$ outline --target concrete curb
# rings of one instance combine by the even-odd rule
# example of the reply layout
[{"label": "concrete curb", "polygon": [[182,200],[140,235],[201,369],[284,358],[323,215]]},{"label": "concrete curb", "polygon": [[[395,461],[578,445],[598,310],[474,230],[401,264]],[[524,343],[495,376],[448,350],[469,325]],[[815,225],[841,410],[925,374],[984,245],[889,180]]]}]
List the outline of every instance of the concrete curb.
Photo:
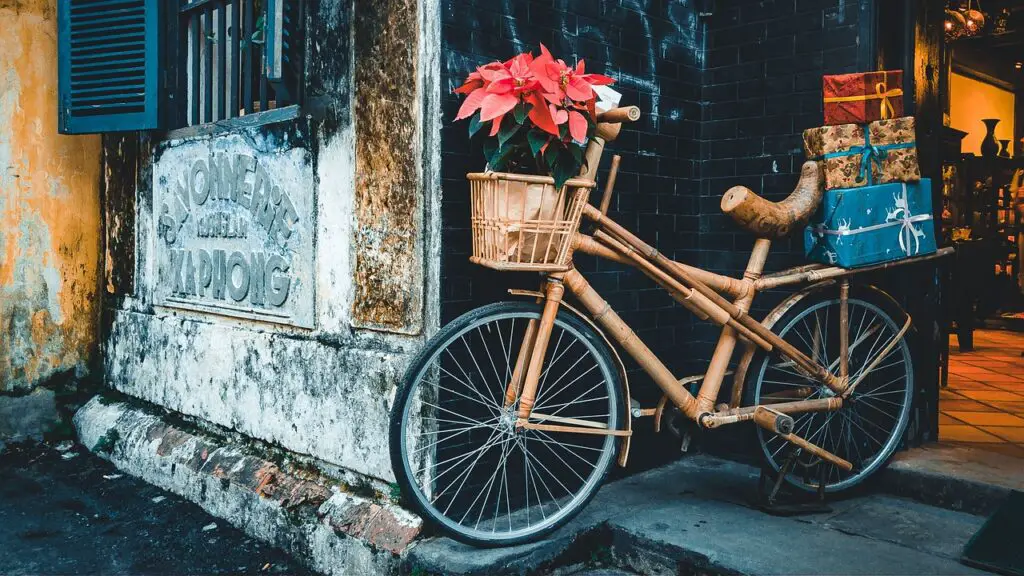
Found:
[{"label": "concrete curb", "polygon": [[881,473],[877,481],[878,488],[886,493],[907,498],[926,504],[977,515],[988,516],[995,512],[1006,499],[1012,489],[994,484],[955,476],[948,473],[919,469],[909,465],[896,462]]},{"label": "concrete curb", "polygon": [[202,433],[186,430],[142,409],[122,402],[107,402],[96,396],[76,413],[73,419],[80,443],[126,472],[192,501],[255,538],[281,548],[306,565],[325,574],[389,574],[400,570],[400,556],[418,535],[423,524],[418,517],[389,502],[381,502],[340,490],[336,481],[316,473],[295,474],[238,446]]}]

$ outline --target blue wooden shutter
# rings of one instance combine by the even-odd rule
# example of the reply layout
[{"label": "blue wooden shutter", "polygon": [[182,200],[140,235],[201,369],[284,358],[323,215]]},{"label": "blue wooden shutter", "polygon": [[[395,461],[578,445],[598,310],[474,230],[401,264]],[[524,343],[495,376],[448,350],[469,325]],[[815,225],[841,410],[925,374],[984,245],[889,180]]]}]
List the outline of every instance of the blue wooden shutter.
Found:
[{"label": "blue wooden shutter", "polygon": [[302,28],[302,0],[267,0],[266,69],[267,80],[274,86],[278,100],[294,103],[298,100],[298,92],[302,75],[303,38],[301,32]]},{"label": "blue wooden shutter", "polygon": [[69,134],[146,130],[160,127],[159,104],[160,39],[162,35],[159,22],[160,0],[59,0],[58,11],[58,103],[59,132]]}]

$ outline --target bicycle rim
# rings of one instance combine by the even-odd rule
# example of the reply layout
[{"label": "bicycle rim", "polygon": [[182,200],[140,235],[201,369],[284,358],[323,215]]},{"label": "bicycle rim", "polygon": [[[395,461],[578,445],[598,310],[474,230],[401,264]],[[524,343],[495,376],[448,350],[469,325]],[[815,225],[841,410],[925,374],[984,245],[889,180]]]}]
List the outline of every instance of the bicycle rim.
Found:
[{"label": "bicycle rim", "polygon": [[[823,476],[827,492],[838,492],[852,488],[881,468],[898,446],[909,419],[913,387],[913,367],[908,343],[904,337],[864,379],[839,411],[794,415],[794,433],[853,463],[854,469],[848,473],[831,464],[805,454],[798,458],[792,472],[786,478],[789,483],[804,490],[816,490]],[[783,338],[835,374],[839,374],[839,300],[834,298],[817,301],[797,311],[778,333]],[[854,382],[871,361],[899,332],[901,327],[880,306],[866,300],[850,297],[849,302],[849,375]],[[813,389],[806,399],[832,397],[832,391],[803,375],[785,358],[766,356],[759,368],[754,403],[764,403],[767,395],[803,388]],[[764,456],[775,472],[780,469],[791,449],[788,442],[758,427],[757,434]]]},{"label": "bicycle rim", "polygon": [[[534,539],[560,526],[582,508],[599,487],[613,459],[616,441],[613,436],[570,434],[514,428],[517,403],[505,408],[505,395],[528,324],[541,316],[538,305],[493,305],[468,321],[456,320],[437,337],[411,369],[402,402],[398,441],[405,487],[419,510],[457,539],[480,545],[505,545]],[[557,316],[540,379],[533,418],[567,418],[591,425],[617,428],[622,417],[618,375],[603,343],[583,324],[564,313]]]}]

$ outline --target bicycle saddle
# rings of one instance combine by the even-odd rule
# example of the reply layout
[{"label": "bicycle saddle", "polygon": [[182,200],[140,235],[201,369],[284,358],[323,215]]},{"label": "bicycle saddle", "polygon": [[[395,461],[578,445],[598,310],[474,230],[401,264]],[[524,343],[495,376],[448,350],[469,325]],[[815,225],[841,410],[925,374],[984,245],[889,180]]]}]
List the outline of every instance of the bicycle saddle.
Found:
[{"label": "bicycle saddle", "polygon": [[779,202],[773,202],[766,200],[744,186],[736,186],[726,191],[721,202],[721,210],[730,216],[741,227],[760,237],[774,240],[781,239],[804,226],[821,204],[824,190],[821,180],[820,170],[817,162],[808,161],[803,164],[800,179],[794,191],[785,199]]}]

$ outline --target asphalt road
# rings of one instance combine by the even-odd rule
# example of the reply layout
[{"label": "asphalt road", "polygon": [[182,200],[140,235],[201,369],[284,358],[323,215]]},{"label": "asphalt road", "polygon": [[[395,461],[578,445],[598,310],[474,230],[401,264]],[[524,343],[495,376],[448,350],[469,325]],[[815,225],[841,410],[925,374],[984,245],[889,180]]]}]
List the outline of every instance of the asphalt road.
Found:
[{"label": "asphalt road", "polygon": [[254,540],[187,501],[116,470],[110,463],[98,458],[77,445],[62,452],[50,446],[10,447],[0,455],[0,573],[6,576],[66,574],[142,575],[157,574],[312,574],[296,564],[284,553]]}]

